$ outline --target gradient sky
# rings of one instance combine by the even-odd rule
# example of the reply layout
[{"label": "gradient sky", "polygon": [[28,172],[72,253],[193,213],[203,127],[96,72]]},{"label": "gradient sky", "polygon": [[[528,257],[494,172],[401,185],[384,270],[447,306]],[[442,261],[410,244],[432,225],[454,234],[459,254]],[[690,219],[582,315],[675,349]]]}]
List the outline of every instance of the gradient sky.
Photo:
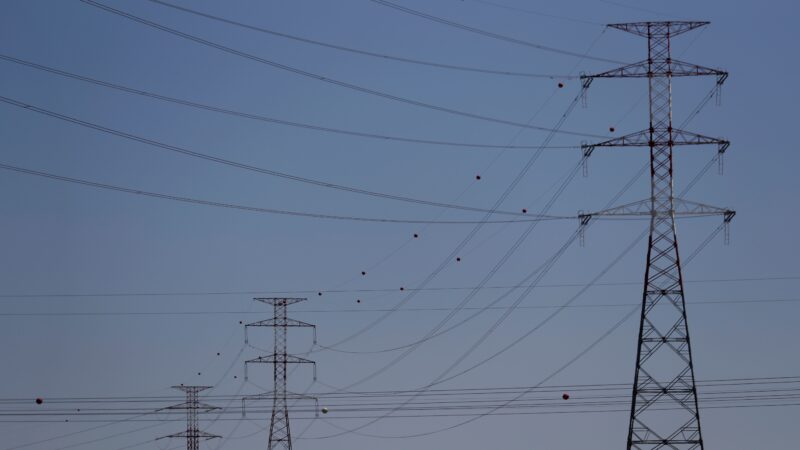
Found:
[{"label": "gradient sky", "polygon": [[[68,397],[177,396],[169,387],[180,383],[214,385],[211,395],[256,394],[272,383],[269,367],[254,368],[244,384],[242,361],[264,353],[244,344],[241,322],[261,320],[272,312],[251,297],[289,291],[310,299],[291,308],[293,318],[317,324],[320,345],[332,345],[360,330],[407,297],[400,287],[417,287],[473,228],[469,225],[371,223],[284,216],[178,203],[0,171],[2,251],[0,278],[0,399],[31,399],[1,407],[38,413],[60,409],[48,400]],[[719,108],[712,101],[686,128],[732,141],[722,177],[712,167],[686,198],[737,210],[728,247],[719,235],[684,270],[697,379],[800,376],[797,283],[798,156],[791,137],[797,117],[797,1],[651,1],[396,0],[400,4],[503,35],[595,57],[631,62],[645,58],[646,40],[602,26],[614,22],[675,19],[710,20],[712,25],[674,39],[674,52],[686,61],[730,71]],[[513,121],[553,127],[579,92],[578,73],[607,70],[614,64],[548,52],[458,30],[364,0],[173,1],[178,4],[245,23],[343,46],[446,64],[557,75],[553,78],[528,78],[434,68],[347,53],[239,28],[144,1],[106,2],[127,12],[235,49],[330,78],[419,101]],[[75,1],[3,1],[0,17],[1,54],[102,80],[215,106],[309,124],[411,138],[507,145],[541,145],[548,133],[452,115],[369,95],[292,73],[191,42]],[[397,195],[490,208],[533,151],[451,147],[371,139],[265,123],[167,103],[0,61],[0,96],[130,134],[277,171]],[[479,220],[481,214],[373,198],[263,175],[176,154],[0,102],[1,163],[130,188],[229,203],[324,214],[419,220]],[[292,422],[298,449],[563,449],[624,447],[628,416],[625,408],[609,413],[489,416],[452,430],[412,439],[384,439],[353,434],[321,439],[366,421],[336,419],[336,410],[309,425],[308,413]],[[529,386],[540,382],[609,330],[640,300],[646,242],[640,242],[591,289],[548,323],[502,356],[445,384],[443,388]],[[415,295],[404,308],[440,308],[435,311],[400,311],[338,348],[352,353],[315,350],[319,384],[305,367],[291,374],[292,391],[326,392],[358,382],[399,354],[368,352],[405,345],[424,336],[470,291],[437,289]],[[91,416],[107,426],[72,415],[14,417],[0,424],[1,450],[56,437],[25,449],[179,448],[183,443],[151,440],[182,429],[183,422],[118,422],[126,416]],[[588,229],[585,246],[571,245],[522,306],[563,305],[648,226],[641,221],[606,221]],[[782,407],[703,408],[701,418],[707,449],[793,449],[800,408]],[[403,361],[351,390],[413,389],[431,382],[503,314],[493,309],[464,326],[420,346]],[[587,108],[575,108],[562,128],[597,135],[630,133],[647,127],[645,80],[597,80],[589,91]],[[550,213],[569,216],[601,208],[647,161],[646,149],[595,150],[586,179],[578,174],[554,204]],[[632,318],[547,384],[630,383],[633,377],[637,324]],[[477,285],[524,230],[525,224],[487,225],[428,286],[465,287]],[[540,212],[580,156],[578,148],[546,149],[501,207]],[[557,250],[577,228],[577,219],[541,222],[488,285],[515,285]],[[204,429],[228,437],[202,448],[247,449],[266,445],[266,414],[232,415],[214,422],[212,413],[203,417]],[[463,369],[493,354],[538,324],[552,309],[520,308],[458,367]],[[385,436],[425,433],[455,425],[465,418],[385,419],[360,431]],[[713,78],[674,81],[674,122],[681,123],[713,86]],[[714,155],[714,147],[676,149],[675,186],[680,191]],[[678,221],[682,255],[689,255],[721,222],[719,217]],[[289,350],[300,354],[312,348],[311,332],[292,330]],[[647,198],[649,182],[640,178],[617,203]],[[505,290],[482,290],[468,306],[485,307]],[[558,134],[551,145],[574,146],[592,138]],[[271,348],[270,333],[254,332],[250,344]]]}]

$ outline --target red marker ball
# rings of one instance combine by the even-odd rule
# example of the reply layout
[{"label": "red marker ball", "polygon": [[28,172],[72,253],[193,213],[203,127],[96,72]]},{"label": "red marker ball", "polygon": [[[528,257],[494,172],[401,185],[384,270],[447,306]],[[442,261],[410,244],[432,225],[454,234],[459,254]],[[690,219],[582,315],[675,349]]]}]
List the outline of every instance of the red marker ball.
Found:
[{"label": "red marker ball", "polygon": [[357,299],[357,303],[361,303],[361,299]]},{"label": "red marker ball", "polygon": [[404,291],[404,287],[400,287],[400,290],[403,291]]},{"label": "red marker ball", "polygon": [[36,398],[35,401],[35,403],[39,405],[43,404],[43,399],[41,398]]},{"label": "red marker ball", "polygon": [[419,235],[415,233],[413,236],[414,238],[418,238],[419,236]]},{"label": "red marker ball", "polygon": [[318,292],[318,296],[322,296],[322,292]]},{"label": "red marker ball", "polygon": [[559,88],[563,88],[564,86],[565,85],[561,82],[559,82],[558,85]]},{"label": "red marker ball", "polygon": [[456,259],[457,262],[460,262],[461,260],[460,256],[459,258],[458,256]]},{"label": "red marker ball", "polygon": [[366,275],[366,271],[363,271],[361,272],[362,276]]},{"label": "red marker ball", "polygon": [[476,180],[480,180],[481,178],[481,176],[480,175],[476,175]]},{"label": "red marker ball", "polygon": [[527,209],[523,208],[522,211],[523,214],[526,214],[527,213]]},{"label": "red marker ball", "polygon": [[609,131],[613,133],[614,131],[615,133],[615,127],[609,127]]},{"label": "red marker ball", "polygon": [[565,393],[562,395],[562,399],[564,400],[568,400],[570,398],[569,394]]}]

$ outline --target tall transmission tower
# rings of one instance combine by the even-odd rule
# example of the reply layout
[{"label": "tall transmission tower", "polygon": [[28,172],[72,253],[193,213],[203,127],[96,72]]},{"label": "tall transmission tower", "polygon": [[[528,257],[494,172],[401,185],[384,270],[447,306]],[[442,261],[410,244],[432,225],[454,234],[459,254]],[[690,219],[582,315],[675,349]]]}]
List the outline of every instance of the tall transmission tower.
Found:
[{"label": "tall transmission tower", "polygon": [[268,443],[268,450],[282,449],[290,450],[292,446],[288,406],[288,399],[314,398],[308,396],[287,392],[287,365],[292,364],[310,364],[314,366],[314,380],[316,380],[316,365],[313,361],[293,355],[287,354],[287,331],[289,327],[311,327],[314,332],[314,343],[316,343],[316,329],[314,325],[287,318],[287,307],[292,304],[305,301],[305,298],[256,298],[253,300],[273,305],[273,318],[252,323],[245,324],[245,342],[249,343],[247,330],[251,327],[271,327],[274,331],[274,345],[272,354],[245,361],[245,376],[247,380],[247,365],[254,363],[268,363],[273,365],[273,392],[242,398],[244,412],[245,400],[271,399],[273,402]]},{"label": "tall transmission tower", "polygon": [[647,78],[649,83],[649,129],[599,143],[582,146],[586,157],[597,147],[649,147],[651,195],[649,199],[582,216],[581,223],[585,227],[589,217],[599,215],[650,215],[650,229],[642,306],[627,444],[627,449],[659,449],[688,450],[703,449],[697,394],[685,304],[683,279],[675,225],[675,216],[695,216],[722,215],[725,229],[736,212],[674,197],[673,192],[673,147],[679,145],[717,145],[720,156],[730,146],[728,141],[672,128],[672,77],[715,76],[717,91],[728,76],[726,72],[676,60],[671,57],[671,38],[708,24],[708,22],[673,21],[612,24],[610,27],[648,38],[648,56],[646,60],[594,75],[582,75],[584,93],[595,78]]},{"label": "tall transmission tower", "polygon": [[212,388],[209,386],[187,386],[181,385],[172,387],[182,391],[186,394],[186,402],[165,408],[168,410],[186,410],[186,430],[182,432],[169,435],[156,439],[173,438],[186,438],[186,450],[199,450],[199,443],[202,438],[202,441],[221,437],[199,430],[199,413],[201,410],[206,412],[214,410],[218,408],[199,402],[199,392]]}]

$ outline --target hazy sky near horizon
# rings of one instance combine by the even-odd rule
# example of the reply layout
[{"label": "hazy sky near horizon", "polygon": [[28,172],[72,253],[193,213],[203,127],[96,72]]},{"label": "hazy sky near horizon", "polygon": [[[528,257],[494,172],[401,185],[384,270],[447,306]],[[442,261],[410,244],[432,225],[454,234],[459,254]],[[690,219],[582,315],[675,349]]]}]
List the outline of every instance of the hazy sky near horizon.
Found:
[{"label": "hazy sky near horizon", "polygon": [[[452,259],[448,256],[473,228],[470,224],[376,222],[275,214],[171,201],[0,169],[2,251],[0,277],[0,410],[37,414],[0,419],[1,450],[179,448],[183,443],[152,440],[183,428],[181,416],[110,414],[107,408],[131,407],[109,398],[152,396],[167,405],[181,395],[169,387],[180,383],[212,386],[207,402],[230,407],[225,415],[203,414],[202,428],[225,437],[201,448],[247,449],[265,445],[269,415],[255,412],[242,419],[231,397],[270,389],[270,367],[252,367],[245,383],[243,363],[272,347],[270,332],[254,331],[245,346],[241,323],[269,318],[272,312],[251,297],[287,294],[309,299],[290,308],[292,318],[316,324],[320,348],[307,330],[290,330],[290,350],[317,362],[318,381],[305,366],[291,373],[290,388],[296,392],[413,390],[434,381],[503,315],[504,309],[489,309],[463,325],[428,341],[382,372],[402,351],[385,351],[421,340],[467,298],[466,307],[446,323],[447,328],[500,298],[501,308],[520,298],[520,307],[451,373],[472,367],[544,324],[501,355],[437,387],[444,389],[550,385],[632,383],[638,321],[622,320],[640,300],[645,254],[644,221],[599,221],[587,230],[585,246],[572,243],[529,295],[500,287],[517,285],[566,243],[579,224],[574,218],[541,222],[475,296],[467,297],[525,231],[528,223],[486,224]],[[398,4],[467,25],[572,53],[564,54],[495,39],[429,21],[368,0],[169,0],[175,4],[257,27],[363,51],[491,71],[551,75],[529,77],[435,67],[346,52],[242,28],[147,1],[98,1],[142,18],[321,78],[309,77],[178,37],[75,0],[0,2],[0,54],[114,84],[225,109],[320,127],[420,140],[535,147],[548,141],[548,133],[444,112],[347,88],[341,82],[444,108],[552,129],[568,110],[562,129],[587,136],[557,133],[499,209],[568,216],[601,209],[648,160],[644,149],[600,149],[546,209],[580,159],[580,144],[640,130],[648,126],[645,80],[595,80],[588,93],[588,107],[568,108],[581,90],[577,74],[602,71],[646,57],[646,40],[603,26],[615,22],[676,19],[709,20],[711,25],[673,39],[673,54],[683,60],[730,71],[718,108],[713,100],[685,126],[688,130],[731,140],[721,177],[714,165],[685,196],[690,200],[737,210],[728,247],[719,235],[683,269],[697,379],[800,377],[798,312],[798,156],[792,135],[797,119],[797,2],[651,1],[395,0]],[[92,84],[12,62],[0,58],[0,164],[131,189],[214,202],[313,214],[411,221],[477,221],[483,214],[357,194],[219,164],[122,137],[120,133],[287,174],[386,194],[491,209],[536,150],[437,145],[328,132],[193,108]],[[385,438],[444,430],[471,417],[387,418],[354,433],[332,436],[367,423],[336,409],[315,421],[307,403],[292,416],[296,449],[482,449],[499,445],[507,449],[623,448],[627,431],[627,390],[610,412],[492,415],[446,431],[409,439]],[[707,449],[793,448],[800,409],[790,398],[714,403],[701,389],[701,418]],[[673,82],[674,122],[680,125],[715,84],[712,78],[692,78]],[[689,147],[675,151],[675,189],[680,192],[716,153],[713,147]],[[678,221],[681,255],[690,255],[722,221],[716,217]],[[616,204],[648,198],[648,179],[638,178]],[[622,258],[569,308],[553,309],[571,299],[621,253]],[[97,397],[108,402],[76,404],[76,397]],[[408,295],[435,271],[426,291]],[[561,402],[558,390],[536,395]]]}]

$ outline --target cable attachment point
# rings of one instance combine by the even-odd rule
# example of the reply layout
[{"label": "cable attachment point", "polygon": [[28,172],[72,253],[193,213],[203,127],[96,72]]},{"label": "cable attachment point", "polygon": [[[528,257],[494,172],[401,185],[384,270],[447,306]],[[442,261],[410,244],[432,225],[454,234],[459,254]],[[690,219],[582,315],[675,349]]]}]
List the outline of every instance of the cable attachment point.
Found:
[{"label": "cable attachment point", "polygon": [[579,223],[578,231],[579,239],[579,243],[580,247],[585,247],[585,231],[592,217],[592,214],[584,214],[583,211],[579,211],[578,215]]}]

